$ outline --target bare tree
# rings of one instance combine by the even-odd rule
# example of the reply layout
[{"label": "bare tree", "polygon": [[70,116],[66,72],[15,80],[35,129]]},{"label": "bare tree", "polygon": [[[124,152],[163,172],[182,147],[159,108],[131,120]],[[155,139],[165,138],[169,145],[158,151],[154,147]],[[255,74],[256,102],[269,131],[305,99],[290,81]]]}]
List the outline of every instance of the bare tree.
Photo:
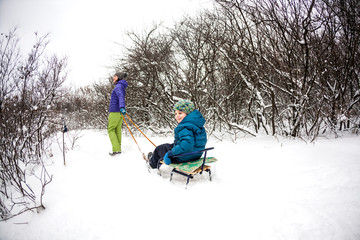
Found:
[{"label": "bare tree", "polygon": [[[52,179],[45,167],[43,155],[46,141],[57,129],[49,120],[54,116],[51,111],[54,102],[60,94],[61,86],[66,77],[64,70],[66,66],[66,58],[59,60],[56,56],[44,57],[44,51],[48,42],[47,35],[40,37],[36,34],[37,39],[27,58],[23,60],[18,52],[17,44],[16,29],[7,34],[3,34],[0,43],[1,71],[1,107],[0,115],[1,155],[0,176],[1,180],[0,193],[0,210],[2,219],[7,219],[15,215],[32,209],[43,208],[42,197],[45,191],[45,187]],[[30,180],[34,178],[39,179],[41,192],[37,192]]]},{"label": "bare tree", "polygon": [[[344,119],[348,119],[347,106],[355,106],[358,101],[357,93],[358,83],[357,77],[354,63],[358,53],[358,30],[355,23],[360,18],[356,14],[359,5],[352,1],[276,1],[272,0],[252,1],[233,1],[219,0],[218,2],[225,11],[230,27],[237,39],[232,45],[237,46],[236,42],[241,43],[241,59],[246,64],[242,64],[233,57],[227,57],[236,69],[235,72],[243,72],[245,82],[248,89],[254,91],[249,101],[249,115],[253,120],[255,129],[260,128],[254,116],[259,115],[258,123],[271,122],[273,133],[278,132],[282,134],[293,136],[317,136],[322,128],[324,131],[328,122],[336,127],[340,115]],[[243,71],[249,66],[252,66],[252,75]],[[244,55],[247,51],[251,57]],[[227,50],[226,56],[231,56]]]},{"label": "bare tree", "polygon": [[170,116],[171,110],[173,103],[173,97],[177,89],[176,85],[179,75],[176,61],[172,47],[172,39],[167,35],[161,32],[161,26],[155,25],[148,31],[141,34],[131,32],[127,35],[132,39],[133,45],[127,48],[128,54],[117,64],[116,69],[129,72],[128,81],[129,85],[127,89],[127,95],[126,99],[129,112],[133,117],[136,122],[140,122],[142,126],[162,128],[166,126],[173,127],[173,122]]}]

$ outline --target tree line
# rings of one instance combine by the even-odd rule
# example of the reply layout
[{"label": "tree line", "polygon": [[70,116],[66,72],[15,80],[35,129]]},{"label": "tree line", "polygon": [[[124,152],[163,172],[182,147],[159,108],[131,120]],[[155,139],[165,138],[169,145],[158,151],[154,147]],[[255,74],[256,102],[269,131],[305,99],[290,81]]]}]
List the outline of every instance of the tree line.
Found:
[{"label": "tree line", "polygon": [[[216,0],[214,9],[201,11],[196,17],[185,17],[171,28],[166,28],[156,25],[142,32],[128,32],[131,45],[125,47],[125,53],[115,64],[115,69],[129,72],[129,85],[126,98],[128,111],[142,127],[158,132],[165,127],[174,127],[171,106],[180,98],[192,100],[205,117],[209,133],[222,132],[243,133],[255,136],[260,133],[315,139],[320,134],[345,130],[358,131],[360,123],[359,111],[360,91],[359,68],[360,38],[359,20],[360,4],[355,0],[323,0],[319,1],[311,0],[240,0],[236,1]],[[82,92],[92,93],[81,100],[88,107],[79,109],[93,125],[106,127],[107,108],[112,85],[107,82],[83,88]]]}]

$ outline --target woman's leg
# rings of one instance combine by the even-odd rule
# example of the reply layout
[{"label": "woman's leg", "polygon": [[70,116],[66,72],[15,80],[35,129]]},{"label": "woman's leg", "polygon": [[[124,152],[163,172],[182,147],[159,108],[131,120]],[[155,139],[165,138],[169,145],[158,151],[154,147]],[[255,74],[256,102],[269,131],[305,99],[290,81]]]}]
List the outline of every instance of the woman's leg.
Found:
[{"label": "woman's leg", "polygon": [[122,133],[122,127],[123,119],[122,114],[120,114],[120,118],[117,125],[115,130],[117,138],[120,148],[119,152],[120,150],[121,152],[122,147],[121,149]]},{"label": "woman's leg", "polygon": [[109,113],[108,124],[108,133],[112,146],[112,151],[115,152],[119,152],[121,151],[121,147],[120,142],[121,144],[121,138],[119,144],[118,136],[116,132],[117,126],[118,126],[121,119],[120,113],[118,112],[111,112]]}]

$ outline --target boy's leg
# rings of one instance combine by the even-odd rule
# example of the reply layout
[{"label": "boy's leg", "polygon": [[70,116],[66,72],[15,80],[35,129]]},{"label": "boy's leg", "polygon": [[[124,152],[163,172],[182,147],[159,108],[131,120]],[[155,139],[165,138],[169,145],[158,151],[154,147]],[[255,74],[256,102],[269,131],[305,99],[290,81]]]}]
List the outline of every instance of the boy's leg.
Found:
[{"label": "boy's leg", "polygon": [[108,120],[108,133],[112,146],[112,150],[113,152],[117,152],[121,151],[121,147],[117,136],[116,129],[120,120],[121,117],[119,112],[110,112]]},{"label": "boy's leg", "polygon": [[166,153],[173,148],[173,144],[162,144],[158,146],[157,146],[154,151],[152,156],[149,161],[151,168],[157,168],[158,163],[161,158],[163,158]]}]

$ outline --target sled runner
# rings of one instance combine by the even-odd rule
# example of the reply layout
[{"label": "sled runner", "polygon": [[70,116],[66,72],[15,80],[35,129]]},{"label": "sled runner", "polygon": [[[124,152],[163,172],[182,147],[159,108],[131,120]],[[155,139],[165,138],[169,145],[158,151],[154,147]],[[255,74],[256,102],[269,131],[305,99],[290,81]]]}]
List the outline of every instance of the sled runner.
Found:
[{"label": "sled runner", "polygon": [[[214,147],[213,147],[202,150],[188,153],[180,155],[174,156],[175,157],[189,155],[201,152],[204,152],[204,157],[200,158],[200,159],[188,162],[175,163],[171,163],[169,166],[173,168],[173,169],[170,176],[170,181],[172,180],[173,174],[174,172],[187,177],[186,187],[186,189],[190,179],[192,179],[194,175],[198,174],[202,174],[205,171],[209,173],[209,177],[210,181],[212,180],[210,166],[204,164],[216,162],[217,160],[216,158],[212,157],[207,157],[207,151],[214,149]],[[160,175],[161,175],[160,168],[161,164],[164,164],[163,160],[161,160],[158,165],[157,168]]]}]

